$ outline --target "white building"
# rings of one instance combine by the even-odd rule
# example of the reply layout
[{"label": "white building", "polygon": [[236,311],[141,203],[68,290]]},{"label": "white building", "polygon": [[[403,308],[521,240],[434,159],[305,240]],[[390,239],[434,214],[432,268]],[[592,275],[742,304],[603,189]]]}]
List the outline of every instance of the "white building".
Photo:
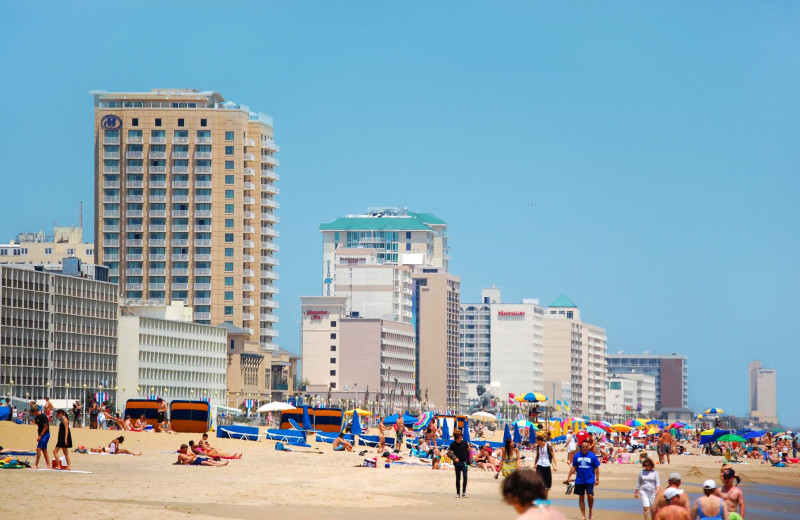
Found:
[{"label": "white building", "polygon": [[655,410],[656,398],[656,391],[655,376],[634,373],[630,374],[609,375],[606,384],[606,415],[621,416],[627,413],[634,413],[645,414]]},{"label": "white building", "polygon": [[520,303],[502,303],[499,288],[482,289],[481,303],[474,304],[468,303],[461,304],[460,343],[460,364],[468,370],[468,379],[471,390],[479,384],[490,385],[497,398],[504,398],[510,393],[542,392],[544,388],[543,349],[543,328],[544,310],[537,301],[527,299]]},{"label": "white building", "polygon": [[120,396],[120,400],[156,394],[168,400],[192,400],[209,399],[212,405],[224,405],[227,386],[227,331],[221,327],[192,323],[192,308],[184,305],[182,301],[175,301],[170,305],[138,306],[125,306],[119,320],[120,344],[118,384],[125,394]]},{"label": "white building", "polygon": [[572,409],[587,414],[601,414],[605,412],[605,395],[607,338],[605,329],[581,321],[580,312],[576,305],[563,295],[547,307],[544,318],[544,370],[549,380],[570,381],[572,388]]},{"label": "white building", "polygon": [[750,396],[750,415],[753,420],[757,422],[774,424],[778,423],[777,413],[776,390],[776,371],[773,369],[768,369],[762,368],[762,361],[755,361],[750,363],[749,368]]}]

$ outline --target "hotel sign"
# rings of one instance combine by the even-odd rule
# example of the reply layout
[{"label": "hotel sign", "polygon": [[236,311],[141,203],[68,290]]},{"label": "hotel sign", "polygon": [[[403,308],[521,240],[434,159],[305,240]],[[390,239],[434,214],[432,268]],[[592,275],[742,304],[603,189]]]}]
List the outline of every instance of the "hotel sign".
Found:
[{"label": "hotel sign", "polygon": [[306,310],[304,315],[312,320],[321,320],[328,316],[329,312],[324,310]]},{"label": "hotel sign", "polygon": [[498,316],[525,316],[525,311],[504,311],[500,310],[499,312],[498,310]]},{"label": "hotel sign", "polygon": [[121,118],[113,114],[109,114],[104,116],[101,120],[101,127],[105,129],[117,129],[122,126],[122,122]]},{"label": "hotel sign", "polygon": [[340,257],[340,260],[339,258],[341,264],[358,264],[366,262],[366,258],[364,257]]}]

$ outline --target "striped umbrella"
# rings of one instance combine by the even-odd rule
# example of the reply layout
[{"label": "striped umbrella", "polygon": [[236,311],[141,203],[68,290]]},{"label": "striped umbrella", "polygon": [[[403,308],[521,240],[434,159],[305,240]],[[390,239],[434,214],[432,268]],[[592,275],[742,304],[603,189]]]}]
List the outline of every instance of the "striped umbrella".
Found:
[{"label": "striped umbrella", "polygon": [[611,426],[611,430],[612,429],[618,432],[627,432],[631,431],[631,427],[624,424],[615,424]]},{"label": "striped umbrella", "polygon": [[593,434],[602,435],[607,432],[603,429],[597,426],[590,424],[586,429],[587,432]]},{"label": "striped umbrella", "polygon": [[710,408],[704,411],[705,415],[712,414],[719,414],[724,413],[724,410],[720,408]]},{"label": "striped umbrella", "polygon": [[547,400],[547,397],[543,394],[534,392],[530,392],[524,395],[524,400],[528,402],[543,402]]},{"label": "striped umbrella", "polygon": [[434,416],[433,412],[425,412],[420,414],[416,422],[414,423],[413,428],[414,430],[419,431],[427,427],[430,423],[433,420]]},{"label": "striped umbrella", "polygon": [[633,428],[637,428],[646,424],[646,421],[643,421],[639,419],[631,419],[625,423],[625,425]]},{"label": "striped umbrella", "polygon": [[702,419],[706,416],[703,414],[698,414],[696,417],[697,420]]}]

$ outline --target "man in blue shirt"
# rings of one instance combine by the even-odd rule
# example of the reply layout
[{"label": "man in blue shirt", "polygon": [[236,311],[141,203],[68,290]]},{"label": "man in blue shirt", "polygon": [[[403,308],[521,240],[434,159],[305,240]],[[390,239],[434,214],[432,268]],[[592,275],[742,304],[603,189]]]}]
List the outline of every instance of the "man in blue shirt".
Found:
[{"label": "man in blue shirt", "polygon": [[594,453],[589,451],[589,440],[584,440],[581,444],[580,452],[573,457],[571,468],[565,484],[567,484],[574,473],[576,476],[574,490],[575,494],[579,495],[579,502],[582,518],[586,519],[585,509],[584,494],[588,495],[589,513],[589,520],[593,517],[592,513],[594,500],[594,487],[599,484],[599,470],[600,462]]}]

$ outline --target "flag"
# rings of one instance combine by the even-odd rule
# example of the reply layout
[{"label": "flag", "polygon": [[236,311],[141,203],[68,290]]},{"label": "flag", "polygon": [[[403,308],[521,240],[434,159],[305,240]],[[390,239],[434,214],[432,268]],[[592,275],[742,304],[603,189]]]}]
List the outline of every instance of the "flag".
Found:
[{"label": "flag", "polygon": [[246,399],[244,402],[245,406],[248,410],[254,407],[256,403],[255,400],[256,399]]},{"label": "flag", "polygon": [[210,403],[210,398],[208,397],[202,397],[201,400],[205,402]]},{"label": "flag", "polygon": [[561,407],[559,402],[557,405],[556,403],[555,409],[556,407],[556,411],[560,412],[561,411]]},{"label": "flag", "polygon": [[148,396],[148,400],[154,400],[152,401],[158,400],[159,396],[156,394],[152,394]]},{"label": "flag", "polygon": [[509,397],[508,402],[508,404],[514,404],[514,402],[515,402],[513,398]]},{"label": "flag", "polygon": [[515,398],[515,394],[511,393],[508,393],[508,396],[510,401],[514,399]]},{"label": "flag", "polygon": [[569,406],[567,401],[565,399],[564,404],[564,410],[566,411],[570,411],[570,406]]},{"label": "flag", "polygon": [[632,411],[632,406],[626,405],[625,407],[626,411]]},{"label": "flag", "polygon": [[99,393],[95,393],[95,399],[98,403],[102,403],[108,400],[108,394],[105,392],[97,392]]}]

